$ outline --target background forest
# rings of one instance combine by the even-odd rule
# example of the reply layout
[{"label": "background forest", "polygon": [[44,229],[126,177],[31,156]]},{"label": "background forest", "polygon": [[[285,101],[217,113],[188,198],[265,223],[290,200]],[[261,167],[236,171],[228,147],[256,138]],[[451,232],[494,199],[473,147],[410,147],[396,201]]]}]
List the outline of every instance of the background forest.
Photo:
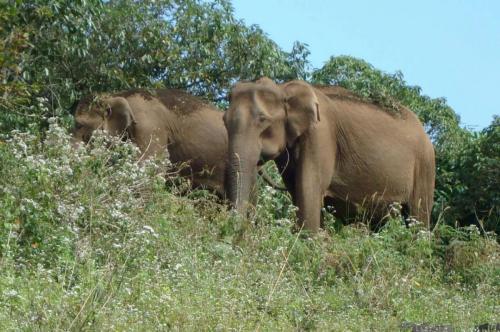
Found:
[{"label": "background forest", "polygon": [[[480,132],[468,130],[444,98],[433,99],[423,94],[420,87],[407,85],[402,72],[386,73],[353,56],[333,56],[320,68],[311,68],[307,45],[297,41],[291,50],[282,50],[257,26],[248,26],[234,17],[230,1],[172,0],[76,0],[0,1],[0,271],[0,329],[73,329],[168,329],[173,327],[219,329],[313,329],[390,330],[404,321],[448,323],[463,329],[499,318],[499,251],[495,233],[500,234],[500,117],[495,116],[489,126]],[[332,220],[320,239],[300,239],[290,231],[294,210],[286,196],[265,186],[251,226],[209,200],[210,193],[194,192],[184,198],[176,195],[181,185],[174,181],[166,188],[156,174],[162,161],[145,165],[133,163],[135,148],[126,144],[112,144],[111,150],[70,151],[66,131],[72,124],[71,105],[81,97],[95,92],[111,92],[132,88],[182,88],[226,108],[228,89],[238,80],[253,80],[263,75],[281,81],[299,78],[315,84],[339,84],[374,102],[389,106],[399,102],[414,111],[423,123],[436,148],[437,173],[433,222],[438,225],[430,232],[402,227],[396,219],[375,235],[360,227],[343,227]],[[124,159],[108,168],[105,161],[118,156]]]}]

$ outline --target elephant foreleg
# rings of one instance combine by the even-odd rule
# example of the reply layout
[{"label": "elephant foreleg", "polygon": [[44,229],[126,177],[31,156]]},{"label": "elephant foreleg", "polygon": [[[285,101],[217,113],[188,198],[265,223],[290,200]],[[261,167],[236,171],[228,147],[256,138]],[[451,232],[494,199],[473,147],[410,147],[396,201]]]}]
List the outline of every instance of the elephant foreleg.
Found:
[{"label": "elephant foreleg", "polygon": [[318,165],[311,160],[307,160],[306,158],[302,158],[296,173],[296,180],[295,197],[298,208],[298,216],[299,226],[304,229],[312,232],[316,232],[320,229],[321,212],[321,208],[323,200],[323,189],[322,191]]}]

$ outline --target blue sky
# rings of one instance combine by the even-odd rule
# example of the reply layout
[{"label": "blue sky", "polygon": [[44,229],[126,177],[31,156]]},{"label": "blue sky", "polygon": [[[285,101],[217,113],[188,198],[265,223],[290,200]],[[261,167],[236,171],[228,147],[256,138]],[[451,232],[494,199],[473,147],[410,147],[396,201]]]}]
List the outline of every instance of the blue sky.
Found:
[{"label": "blue sky", "polygon": [[445,97],[449,105],[461,116],[461,123],[471,129],[480,130],[490,124],[494,114],[500,115],[500,0],[423,0],[415,1],[387,0],[367,1],[357,0],[232,0],[236,17],[244,20],[246,24],[257,24],[286,51],[290,50],[295,40],[309,44],[312,66],[319,69],[331,55],[349,55],[364,59],[379,69],[392,73],[397,70],[402,71],[408,83],[422,87],[423,93],[433,97]]}]

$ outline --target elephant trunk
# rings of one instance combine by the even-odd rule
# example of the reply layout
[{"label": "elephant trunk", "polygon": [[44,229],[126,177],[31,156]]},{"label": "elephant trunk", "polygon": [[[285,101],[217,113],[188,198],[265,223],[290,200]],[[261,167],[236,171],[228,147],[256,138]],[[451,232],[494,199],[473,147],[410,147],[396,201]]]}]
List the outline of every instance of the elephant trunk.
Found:
[{"label": "elephant trunk", "polygon": [[248,153],[248,151],[243,152],[243,149],[238,149],[233,146],[230,146],[229,153],[229,160],[227,178],[227,193],[233,206],[239,213],[243,215],[246,213],[255,181],[257,170],[258,153]]}]

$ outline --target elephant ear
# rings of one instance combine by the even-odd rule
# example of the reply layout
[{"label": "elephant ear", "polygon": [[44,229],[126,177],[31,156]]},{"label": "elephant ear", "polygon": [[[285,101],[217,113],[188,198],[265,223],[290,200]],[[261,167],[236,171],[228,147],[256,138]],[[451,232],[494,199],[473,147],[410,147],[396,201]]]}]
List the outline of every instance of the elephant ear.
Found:
[{"label": "elephant ear", "polygon": [[306,131],[314,124],[320,121],[319,102],[317,97],[312,87],[307,83],[300,81],[293,81],[285,84],[283,87],[285,95],[285,107],[287,115],[286,127],[287,135],[287,142],[288,146],[293,145],[297,138],[301,136]]},{"label": "elephant ear", "polygon": [[121,97],[109,97],[101,100],[101,102],[104,107],[105,127],[104,129],[112,135],[123,136],[128,135],[130,139],[133,137],[133,126],[136,122],[131,108],[128,102],[125,98]]}]

